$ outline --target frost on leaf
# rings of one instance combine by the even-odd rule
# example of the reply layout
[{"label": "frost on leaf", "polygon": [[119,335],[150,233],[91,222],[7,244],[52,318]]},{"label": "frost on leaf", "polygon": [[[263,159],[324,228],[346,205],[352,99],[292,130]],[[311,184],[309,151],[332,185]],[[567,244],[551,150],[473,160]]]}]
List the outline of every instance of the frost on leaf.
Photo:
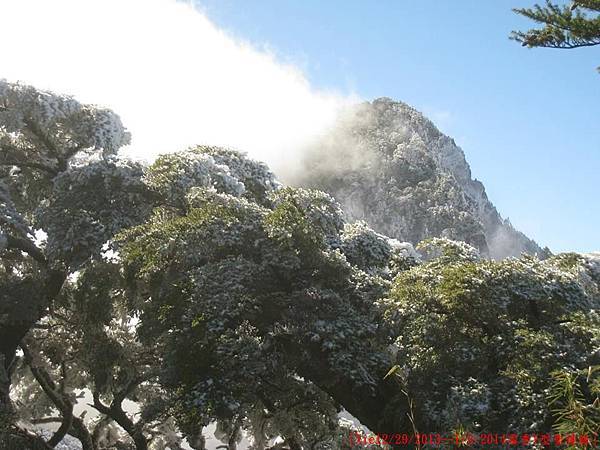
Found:
[{"label": "frost on leaf", "polygon": [[106,160],[92,163],[63,172],[53,180],[52,192],[45,204],[36,210],[36,225],[47,233],[47,252],[50,257],[76,267],[89,257],[100,255],[103,244],[114,237],[119,231],[136,225],[150,214],[150,204],[147,189],[142,181],[143,169],[138,163],[116,158],[111,158]]},{"label": "frost on leaf", "polygon": [[130,135],[124,128],[118,116],[109,110],[90,105],[81,104],[73,98],[35,89],[30,86],[11,83],[0,79],[0,163],[4,165],[12,165],[34,168],[45,171],[54,172],[65,170],[71,158],[82,152],[100,151],[103,156],[114,154],[124,145],[129,143]]}]

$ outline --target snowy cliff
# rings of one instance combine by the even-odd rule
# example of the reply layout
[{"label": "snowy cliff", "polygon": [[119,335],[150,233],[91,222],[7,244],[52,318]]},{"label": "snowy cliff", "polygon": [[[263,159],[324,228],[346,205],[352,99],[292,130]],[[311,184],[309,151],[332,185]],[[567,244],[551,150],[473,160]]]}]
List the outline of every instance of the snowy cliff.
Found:
[{"label": "snowy cliff", "polygon": [[430,120],[408,105],[384,97],[376,100],[358,105],[345,111],[331,129],[310,146],[302,163],[303,168],[283,178],[293,184],[318,188],[329,192],[340,202],[350,219],[364,219],[377,231],[413,244],[430,237],[445,237],[470,243],[485,254],[495,259],[527,253],[543,257],[547,254],[532,240],[512,227],[509,221],[503,219],[487,197],[483,184],[472,177],[463,152],[451,138],[441,133]]}]

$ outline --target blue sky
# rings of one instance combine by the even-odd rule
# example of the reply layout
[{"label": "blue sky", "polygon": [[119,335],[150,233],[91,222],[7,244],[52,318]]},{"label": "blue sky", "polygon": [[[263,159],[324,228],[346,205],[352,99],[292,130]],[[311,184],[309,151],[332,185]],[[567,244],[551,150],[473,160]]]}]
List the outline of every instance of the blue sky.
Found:
[{"label": "blue sky", "polygon": [[511,7],[530,6],[530,0],[456,1],[423,0],[365,1],[200,0],[197,5],[216,25],[231,35],[273,52],[279,60],[299,67],[314,88],[347,94],[353,93],[365,99],[387,96],[407,102],[429,116],[442,131],[452,136],[465,152],[474,176],[484,182],[489,196],[504,217],[509,217],[513,225],[553,251],[600,251],[600,75],[595,69],[600,63],[600,47],[574,50],[526,49],[507,38],[510,30],[527,28],[531,23],[511,12]]}]

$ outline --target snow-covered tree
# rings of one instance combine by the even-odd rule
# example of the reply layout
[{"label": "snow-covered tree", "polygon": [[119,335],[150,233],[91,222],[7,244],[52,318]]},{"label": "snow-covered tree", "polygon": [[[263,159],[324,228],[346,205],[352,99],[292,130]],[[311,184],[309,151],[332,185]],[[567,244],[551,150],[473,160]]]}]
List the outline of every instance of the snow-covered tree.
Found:
[{"label": "snow-covered tree", "polygon": [[141,181],[141,167],[134,163],[119,160],[116,156],[118,149],[129,141],[129,137],[117,115],[108,110],[91,105],[84,105],[71,98],[0,80],[0,407],[2,442],[9,446],[28,439],[27,433],[15,426],[9,394],[12,373],[15,367],[17,349],[31,328],[48,314],[62,290],[66,280],[99,257],[103,246],[118,231],[142,220],[149,210],[142,206],[146,188]]},{"label": "snow-covered tree", "polygon": [[[388,298],[380,300],[384,321],[392,336],[398,377],[416,405],[416,416],[421,429],[451,430],[460,428],[475,432],[490,430],[510,430],[515,433],[526,433],[532,430],[550,430],[557,419],[550,404],[551,374],[558,370],[578,372],[600,363],[600,300],[596,260],[576,254],[562,254],[542,261],[530,256],[496,262],[477,258],[475,251],[464,244],[438,239],[426,244],[430,258],[427,262],[402,273],[396,279]],[[595,398],[590,396],[586,407],[600,409]]]},{"label": "snow-covered tree", "polygon": [[[441,238],[423,241],[417,249],[376,232],[365,222],[348,223],[339,204],[329,194],[315,190],[282,186],[265,165],[233,150],[202,146],[160,157],[148,168],[115,155],[129,137],[113,113],[33,88],[2,82],[0,86],[0,330],[1,444],[8,448],[51,448],[76,438],[85,450],[109,448],[178,449],[185,439],[195,450],[204,448],[203,426],[216,422],[216,434],[232,450],[246,433],[253,448],[338,449],[347,445],[339,438],[350,429],[337,415],[344,408],[374,432],[413,430],[432,431],[448,427],[504,430],[560,423],[551,412],[552,380],[560,369],[571,375],[600,363],[600,263],[594,255],[563,254],[541,261],[533,256],[490,262],[468,244]],[[58,424],[58,430],[35,437],[29,424]],[[74,413],[79,396],[87,396],[90,417]],[[577,395],[578,404],[593,411],[595,399]],[[446,225],[444,210],[432,205]],[[140,412],[125,411],[128,401]],[[408,142],[400,154],[410,154]]]},{"label": "snow-covered tree", "polygon": [[[268,172],[238,155],[209,148],[196,148],[186,153],[199,166],[192,172],[173,169],[174,156],[159,158],[145,176],[165,201],[147,223],[121,233],[119,249],[140,316],[139,332],[145,342],[164,348],[163,386],[178,393],[176,412],[182,430],[218,421],[223,438],[233,446],[240,427],[250,431],[255,448],[262,448],[269,439],[282,435],[289,447],[297,448],[329,445],[338,428],[339,395],[351,403],[343,405],[355,413],[368,406],[363,399],[374,402],[383,373],[389,361],[377,334],[372,305],[386,291],[390,280],[366,270],[385,266],[392,253],[388,239],[362,225],[364,246],[352,249],[352,257],[363,261],[362,268],[349,263],[343,246],[350,248],[349,237],[343,238],[344,220],[338,204],[323,192],[279,187]],[[375,259],[362,255],[378,240],[389,248]],[[223,173],[234,174],[239,183],[223,181]],[[214,159],[223,162],[226,154],[228,170],[214,166]],[[251,191],[245,188],[250,173],[255,187]],[[173,201],[173,186],[177,186],[177,201]],[[363,390],[364,399],[351,394]],[[170,180],[164,183],[153,182],[159,178]]]}]

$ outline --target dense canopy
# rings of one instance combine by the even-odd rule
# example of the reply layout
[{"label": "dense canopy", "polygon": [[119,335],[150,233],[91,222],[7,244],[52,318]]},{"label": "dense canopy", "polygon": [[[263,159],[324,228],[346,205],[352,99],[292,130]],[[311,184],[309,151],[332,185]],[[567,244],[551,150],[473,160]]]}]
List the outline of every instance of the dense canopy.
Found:
[{"label": "dense canopy", "polygon": [[[277,445],[295,449],[344,448],[352,424],[339,418],[344,409],[374,432],[528,431],[552,428],[591,433],[599,422],[599,374],[593,367],[600,364],[600,257],[592,255],[562,254],[541,261],[531,255],[492,262],[466,243],[441,238],[423,241],[417,248],[375,232],[363,221],[349,222],[334,198],[322,191],[282,186],[267,166],[236,151],[214,147],[197,147],[162,156],[146,167],[115,154],[128,137],[116,114],[29,87],[0,82],[0,309],[2,441],[6,448],[47,448],[70,441],[87,448],[179,449],[185,442],[196,449],[204,448],[203,427],[216,423],[216,434],[232,450],[244,435],[255,450]],[[562,397],[561,382],[574,384],[573,397]],[[566,421],[575,406],[581,420]],[[49,423],[59,426],[42,432],[39,427]],[[77,402],[90,404],[82,413]]]}]

